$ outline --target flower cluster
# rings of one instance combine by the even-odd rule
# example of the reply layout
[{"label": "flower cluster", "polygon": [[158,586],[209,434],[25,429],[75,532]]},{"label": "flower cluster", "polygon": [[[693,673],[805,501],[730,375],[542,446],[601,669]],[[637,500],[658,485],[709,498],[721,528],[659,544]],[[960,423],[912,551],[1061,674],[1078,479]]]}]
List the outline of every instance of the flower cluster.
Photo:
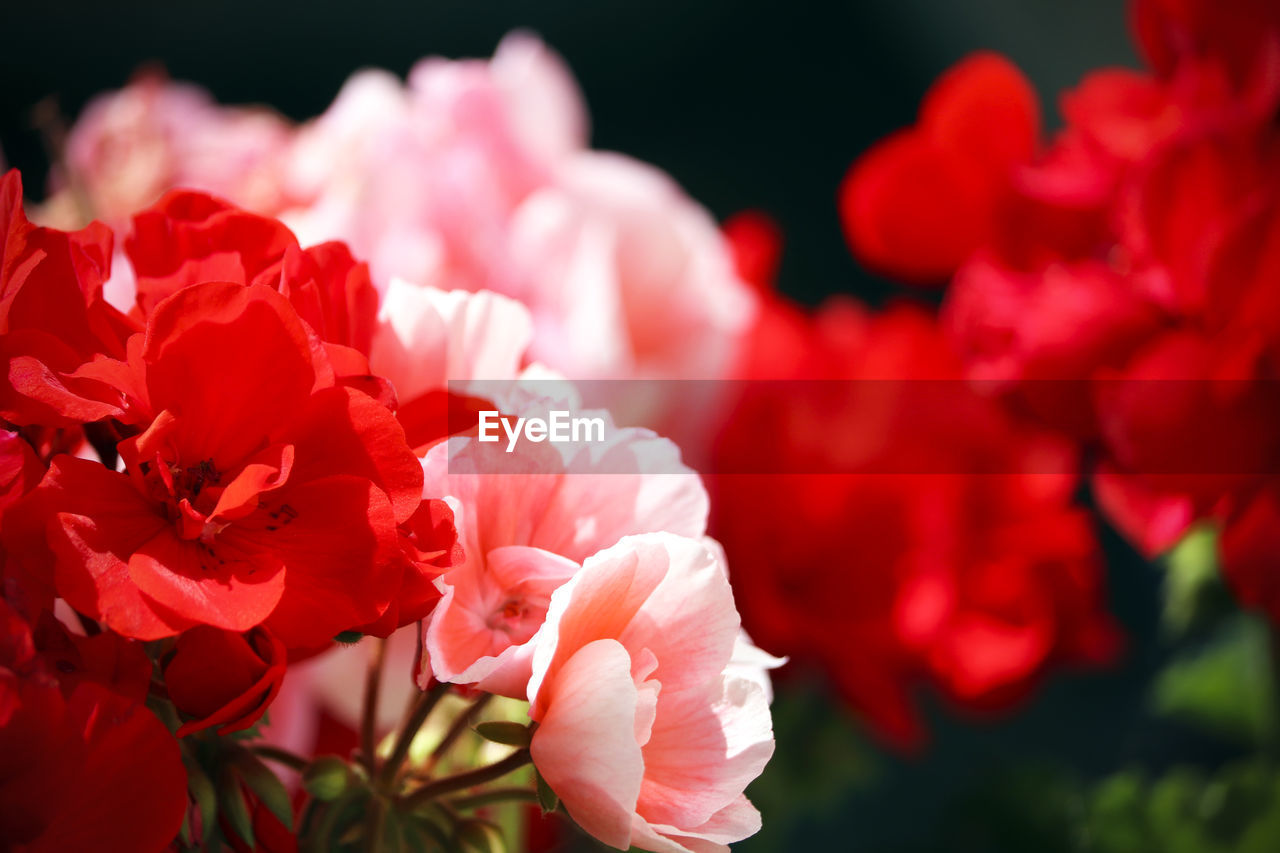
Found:
[{"label": "flower cluster", "polygon": [[1280,16],[1274,3],[1136,0],[1131,19],[1146,70],[1098,69],[1060,99],[1065,127],[1044,143],[1033,90],[1015,67],[997,55],[976,54],[947,72],[926,95],[917,125],[886,139],[857,162],[842,187],[841,206],[851,245],[862,260],[896,278],[922,283],[949,283],[942,309],[944,324],[972,380],[1025,415],[1088,447],[1094,496],[1110,520],[1148,555],[1168,550],[1199,519],[1220,526],[1224,572],[1242,601],[1280,617],[1274,562],[1279,504],[1280,400],[1274,392],[1280,342],[1275,296],[1280,208],[1280,142],[1274,118],[1280,101]]},{"label": "flower cluster", "polygon": [[[559,459],[547,448],[526,449],[506,463],[543,478],[516,497],[508,478],[462,474],[487,465],[481,444],[428,446],[451,428],[439,414],[445,380],[515,378],[527,357],[579,379],[729,379],[699,400],[678,392],[679,382],[607,401],[618,423],[653,426],[707,461],[704,473],[740,471],[772,452],[770,473],[714,473],[713,534],[725,542],[748,629],[769,647],[824,667],[839,691],[880,733],[901,744],[920,739],[909,693],[917,683],[933,684],[959,705],[978,710],[1007,706],[1057,664],[1100,664],[1114,659],[1120,641],[1105,608],[1098,546],[1086,515],[1072,503],[1074,450],[961,387],[964,367],[927,311],[901,308],[882,315],[839,303],[810,318],[773,291],[781,237],[766,217],[740,216],[721,230],[664,175],[629,158],[589,150],[582,98],[561,61],[535,39],[513,34],[489,61],[424,60],[403,81],[378,70],[352,76],[324,115],[295,127],[260,110],[218,106],[183,86],[147,78],[98,99],[70,132],[63,191],[45,210],[69,211],[73,190],[113,222],[134,212],[118,190],[129,184],[142,196],[185,181],[282,220],[307,241],[341,239],[370,264],[374,294],[347,288],[348,320],[326,319],[338,342],[368,356],[369,369],[392,385],[409,445],[425,458],[427,495],[451,496],[463,561],[421,592],[443,596],[425,627],[423,658],[433,676],[515,696],[530,676],[531,641],[545,617],[552,592],[593,555],[629,535],[662,531],[700,538],[707,512],[700,485],[678,485],[654,437],[623,430],[609,455]],[[844,208],[858,213],[852,235],[859,256],[915,280],[948,274],[982,237],[963,231],[1024,216],[1005,212],[1004,172],[1034,149],[1034,97],[1002,61],[987,57],[935,99],[921,128],[868,157]],[[366,667],[366,652],[351,652],[308,665],[284,687],[283,701],[300,712],[270,733],[306,751],[339,728],[354,743],[362,708],[346,685]],[[107,290],[147,305],[173,288],[171,271],[132,269],[114,275]],[[949,385],[947,401],[906,394],[867,414],[868,397],[849,388],[899,385],[919,378]],[[520,521],[544,510],[579,521],[572,542]],[[396,664],[411,665],[415,643],[397,637],[388,650]],[[212,146],[239,169],[202,168]],[[815,381],[843,395],[834,411],[822,402]],[[265,229],[251,238],[271,257],[278,239]],[[137,242],[160,234],[140,218]],[[343,382],[366,382],[354,365]],[[487,323],[502,324],[504,333],[484,336]]]},{"label": "flower cluster", "polygon": [[[577,379],[646,377],[715,379],[724,376],[754,309],[753,293],[737,275],[713,219],[660,170],[622,155],[587,148],[588,119],[581,94],[561,59],[529,34],[506,37],[491,60],[423,59],[403,81],[384,71],[365,70],[351,77],[323,115],[296,128],[263,110],[216,106],[196,89],[147,77],[93,102],[69,133],[63,190],[49,207],[74,214],[77,193],[109,224],[118,225],[170,186],[202,188],[257,213],[280,217],[306,243],[340,239],[370,265],[376,287],[384,291],[395,279],[444,290],[493,291],[524,302],[535,317],[532,357]],[[665,429],[680,414],[667,408],[642,411],[646,423]]]},{"label": "flower cluster", "polygon": [[[742,613],[749,630],[768,647],[822,668],[838,693],[888,741],[910,747],[923,737],[911,691],[920,684],[936,687],[955,705],[978,712],[1002,708],[1025,696],[1052,665],[1102,665],[1114,660],[1122,641],[1106,607],[1099,550],[1088,515],[1073,503],[1075,448],[1054,434],[1019,422],[963,383],[963,364],[931,314],[917,305],[898,304],[876,312],[850,299],[834,298],[812,316],[767,290],[760,317],[737,368],[744,381],[717,441],[713,529],[730,555]],[[744,214],[725,224],[744,273],[768,288],[781,251],[780,233],[760,214]],[[772,453],[765,467],[754,461]]]},{"label": "flower cluster", "polygon": [[[176,189],[136,215],[113,263],[113,232],[98,223],[71,234],[27,221],[17,171],[0,180],[5,238],[0,277],[0,329],[8,367],[0,397],[5,483],[1,508],[3,657],[0,663],[1,835],[29,850],[80,849],[127,837],[130,850],[200,849],[220,843],[287,849],[299,838],[323,846],[429,836],[449,850],[488,825],[468,812],[540,793],[531,787],[486,797],[480,786],[532,763],[545,808],[559,801],[580,826],[610,844],[658,850],[713,849],[757,831],[760,817],[741,794],[773,752],[764,667],[777,665],[742,637],[722,553],[704,534],[708,497],[671,442],[643,429],[611,430],[612,443],[588,459],[535,443],[510,474],[467,474],[476,436],[474,400],[457,389],[472,379],[517,379],[533,326],[526,308],[506,297],[392,283],[383,292],[342,242],[303,246],[285,225],[199,192]],[[384,637],[423,630],[417,711],[379,747],[376,721],[381,669],[370,670],[358,765],[314,763],[262,740],[261,728],[299,662],[367,634],[381,663]],[[430,711],[457,684],[482,701],[496,693],[527,703],[524,722],[497,723],[490,738],[516,747],[493,764],[433,776],[409,753]],[[265,759],[302,769],[301,814]],[[492,406],[517,415],[538,403],[514,384]],[[679,472],[655,477],[645,466],[655,455]],[[611,473],[587,477],[604,458]]]}]

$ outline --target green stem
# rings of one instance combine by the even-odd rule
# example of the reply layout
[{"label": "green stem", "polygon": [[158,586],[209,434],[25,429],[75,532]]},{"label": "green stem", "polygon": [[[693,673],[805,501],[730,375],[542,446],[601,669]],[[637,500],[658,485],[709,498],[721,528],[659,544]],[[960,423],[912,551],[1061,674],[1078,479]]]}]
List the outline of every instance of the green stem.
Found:
[{"label": "green stem", "polygon": [[448,801],[455,808],[461,810],[478,808],[490,805],[511,802],[538,802],[537,790],[515,787],[497,788],[477,794]]},{"label": "green stem", "polygon": [[310,764],[308,760],[292,752],[273,746],[264,744],[250,746],[251,751],[262,758],[273,761],[299,771],[304,769]]},{"label": "green stem", "polygon": [[410,810],[444,795],[475,787],[502,777],[528,764],[531,760],[529,750],[526,748],[517,750],[505,758],[493,764],[436,780],[422,786],[403,799],[403,805]]},{"label": "green stem", "polygon": [[378,853],[382,845],[382,831],[387,804],[381,797],[375,795],[366,815],[365,834],[365,843],[364,848],[367,853]]},{"label": "green stem", "polygon": [[382,769],[380,779],[383,785],[389,788],[394,781],[410,749],[413,740],[431,712],[438,703],[451,689],[451,684],[439,682],[422,694],[408,716],[398,735],[391,754]]},{"label": "green stem", "polygon": [[364,692],[360,739],[361,759],[371,777],[376,769],[376,754],[375,733],[379,693],[386,648],[386,639],[377,639],[373,653],[368,663]]},{"label": "green stem", "polygon": [[472,721],[478,714],[493,699],[493,694],[486,693],[477,698],[466,710],[455,719],[442,739],[432,752],[424,772],[429,774],[463,733],[468,730]]}]

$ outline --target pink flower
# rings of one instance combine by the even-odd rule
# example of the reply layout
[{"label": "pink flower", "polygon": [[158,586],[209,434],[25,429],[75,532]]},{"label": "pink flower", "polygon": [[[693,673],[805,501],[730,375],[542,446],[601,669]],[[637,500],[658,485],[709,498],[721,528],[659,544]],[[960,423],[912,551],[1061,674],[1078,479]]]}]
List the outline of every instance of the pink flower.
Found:
[{"label": "pink flower", "polygon": [[723,375],[738,338],[755,314],[752,290],[738,277],[726,241],[709,215],[660,170],[620,155],[584,152],[564,163],[551,184],[529,198],[518,210],[512,225],[511,249],[515,270],[512,294],[530,306],[537,330],[532,355],[579,378],[659,377],[716,378]]},{"label": "pink flower", "polygon": [[[754,312],[755,297],[736,273],[726,243],[710,216],[661,171],[621,156],[586,149],[586,116],[581,97],[564,63],[536,39],[518,33],[504,40],[491,60],[424,59],[411,71],[406,84],[386,72],[366,71],[352,77],[326,113],[300,130],[287,168],[287,188],[299,205],[283,217],[305,244],[334,239],[346,241],[357,255],[368,259],[379,290],[415,286],[500,293],[526,303],[533,317],[532,357],[573,378],[721,378]],[[673,401],[662,406],[636,405],[633,393],[630,411],[614,411],[623,420],[669,429],[667,414],[679,409],[684,419],[709,401]]]},{"label": "pink flower", "polygon": [[427,493],[448,495],[465,555],[464,563],[445,573],[438,582],[444,594],[430,620],[424,641],[431,674],[441,681],[479,683],[482,689],[522,698],[529,675],[530,640],[542,625],[552,593],[576,573],[583,560],[630,534],[665,531],[698,538],[704,532],[708,510],[707,495],[697,475],[680,463],[677,446],[645,429],[616,429],[606,420],[605,443],[586,445],[519,444],[511,455],[502,454],[502,476],[493,476],[486,455],[495,445],[483,445],[473,438],[456,438],[432,448],[423,460]]},{"label": "pink flower", "polygon": [[393,277],[383,297],[370,356],[371,371],[392,381],[402,405],[427,392],[446,390],[450,381],[513,379],[518,375],[524,353],[532,336],[532,321],[526,308],[518,302],[490,292],[443,291],[432,287],[419,287]]},{"label": "pink flower", "polygon": [[728,851],[727,845],[758,831],[760,815],[742,794],[747,784],[760,774],[774,747],[767,696],[758,682],[728,672],[739,630],[739,619],[719,552],[697,540],[661,533],[629,537],[587,560],[578,575],[554,593],[534,654],[529,692],[532,717],[539,723],[530,746],[534,764],[580,827],[619,850],[633,846],[652,851]]},{"label": "pink flower", "polygon": [[560,59],[534,38],[519,33],[505,38],[491,61],[424,59],[410,73],[407,86],[385,71],[364,71],[352,77],[323,116],[303,127],[290,157],[286,182],[303,205],[285,218],[305,242],[342,238],[370,262],[375,280],[385,284],[395,275],[419,285],[475,290],[493,286],[511,212],[529,192],[546,182],[556,159],[585,144],[586,117],[579,93]]},{"label": "pink flower", "polygon": [[119,229],[126,228],[131,215],[156,201],[168,189],[180,187],[203,190],[228,199],[252,211],[270,215],[279,211],[284,202],[278,176],[283,155],[293,134],[288,121],[265,108],[227,107],[216,104],[205,90],[189,84],[172,82],[156,76],[146,76],[118,91],[103,94],[89,104],[67,138],[67,159],[73,188],[84,193],[94,216]]}]

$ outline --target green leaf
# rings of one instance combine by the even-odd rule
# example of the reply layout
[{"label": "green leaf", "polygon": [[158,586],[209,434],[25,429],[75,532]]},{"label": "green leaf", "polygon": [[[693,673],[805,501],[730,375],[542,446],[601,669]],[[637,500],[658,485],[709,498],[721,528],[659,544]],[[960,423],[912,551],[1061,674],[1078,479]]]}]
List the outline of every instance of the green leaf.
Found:
[{"label": "green leaf", "polygon": [[501,830],[494,824],[487,821],[477,820],[466,820],[458,823],[455,836],[464,851],[471,851],[471,853],[506,853],[506,845]]},{"label": "green leaf", "polygon": [[535,768],[535,777],[538,801],[543,814],[547,814],[556,810],[559,803],[558,797],[544,778]]},{"label": "green leaf", "polygon": [[252,849],[256,846],[251,817],[238,774],[234,770],[229,762],[222,769],[219,775],[218,792],[218,802],[221,811],[238,837]]},{"label": "green leaf", "polygon": [[1219,558],[1218,531],[1211,526],[1202,525],[1193,528],[1162,558],[1166,569],[1164,584],[1163,628],[1172,636],[1181,636],[1197,624],[1206,620],[1216,601],[1225,597],[1221,582]]},{"label": "green leaf", "polygon": [[528,747],[531,741],[532,733],[526,725],[512,721],[490,721],[477,724],[474,729],[480,736],[490,741],[521,748]]},{"label": "green leaf", "polygon": [[200,814],[201,822],[201,843],[207,843],[217,820],[217,793],[212,782],[202,768],[194,759],[184,755],[184,764],[187,770],[188,791]]},{"label": "green leaf", "polygon": [[1269,635],[1267,626],[1255,617],[1241,614],[1220,629],[1205,647],[1176,658],[1157,676],[1152,695],[1153,706],[1158,713],[1198,726],[1211,733],[1246,743],[1263,744],[1274,741],[1277,727],[1275,689],[1270,667]]},{"label": "green leaf", "polygon": [[235,753],[234,760],[236,769],[245,784],[284,826],[292,832],[293,826],[293,814],[291,801],[287,791],[277,776],[259,759],[247,750],[239,750]]}]

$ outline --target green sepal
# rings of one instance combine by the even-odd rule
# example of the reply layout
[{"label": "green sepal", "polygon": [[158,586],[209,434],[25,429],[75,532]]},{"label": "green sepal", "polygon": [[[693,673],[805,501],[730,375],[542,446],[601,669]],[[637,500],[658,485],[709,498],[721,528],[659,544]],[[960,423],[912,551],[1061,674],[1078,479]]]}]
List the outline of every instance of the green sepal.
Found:
[{"label": "green sepal", "polygon": [[237,750],[234,755],[235,769],[245,784],[284,826],[291,831],[293,830],[293,813],[291,801],[287,791],[275,773],[256,756],[246,750]]},{"label": "green sepal", "polygon": [[475,732],[487,740],[501,744],[522,748],[526,748],[530,745],[532,734],[530,729],[525,725],[512,721],[487,721],[475,725]]},{"label": "green sepal", "polygon": [[336,756],[320,756],[302,771],[301,781],[304,789],[313,797],[322,802],[332,802],[341,796],[348,790],[355,778],[346,762]]},{"label": "green sepal", "polygon": [[256,846],[251,817],[239,776],[229,762],[220,770],[218,786],[218,801],[221,812],[226,818],[232,830],[251,849]]},{"label": "green sepal", "polygon": [[201,844],[207,844],[217,820],[217,804],[218,796],[213,783],[196,760],[184,753],[183,762],[187,772],[188,792],[200,814],[201,822]]},{"label": "green sepal", "polygon": [[534,771],[538,801],[543,814],[554,812],[558,808],[559,802],[558,797],[542,775],[535,767]]}]

